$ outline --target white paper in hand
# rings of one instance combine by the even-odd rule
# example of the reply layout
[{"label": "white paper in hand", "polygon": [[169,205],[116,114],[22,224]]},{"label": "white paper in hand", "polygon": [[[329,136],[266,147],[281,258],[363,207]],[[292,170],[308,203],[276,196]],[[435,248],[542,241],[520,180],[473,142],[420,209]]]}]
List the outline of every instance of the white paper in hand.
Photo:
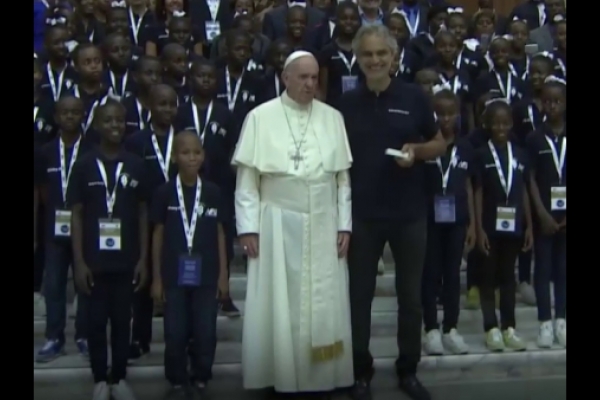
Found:
[{"label": "white paper in hand", "polygon": [[386,155],[392,156],[397,158],[404,159],[404,160],[409,159],[410,156],[409,153],[395,149],[387,148],[385,152]]}]

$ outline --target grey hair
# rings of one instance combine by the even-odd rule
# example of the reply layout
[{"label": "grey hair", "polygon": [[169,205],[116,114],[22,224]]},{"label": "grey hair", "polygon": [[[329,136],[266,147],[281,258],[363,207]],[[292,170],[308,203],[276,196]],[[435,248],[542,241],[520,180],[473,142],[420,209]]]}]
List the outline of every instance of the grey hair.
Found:
[{"label": "grey hair", "polygon": [[383,25],[363,25],[358,31],[355,36],[352,42],[352,49],[354,54],[358,54],[364,37],[373,35],[382,38],[394,54],[398,49],[398,44],[396,40],[390,33],[387,27]]}]

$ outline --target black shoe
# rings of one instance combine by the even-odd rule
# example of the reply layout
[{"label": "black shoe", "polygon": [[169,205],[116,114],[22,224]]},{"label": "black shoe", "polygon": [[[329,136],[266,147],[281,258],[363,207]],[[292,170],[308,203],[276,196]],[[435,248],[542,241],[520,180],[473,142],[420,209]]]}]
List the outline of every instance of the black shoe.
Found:
[{"label": "black shoe", "polygon": [[129,360],[134,361],[139,360],[150,352],[150,346],[148,345],[142,344],[138,342],[134,342],[130,345],[129,356]]},{"label": "black shoe", "polygon": [[350,398],[353,400],[371,400],[373,399],[370,388],[370,384],[364,380],[357,380],[354,385],[350,392]]},{"label": "black shoe", "polygon": [[422,385],[416,376],[417,375],[409,375],[399,376],[399,386],[400,390],[404,392],[410,399],[415,400],[431,400],[431,396],[427,389]]},{"label": "black shoe", "polygon": [[241,314],[239,310],[234,304],[230,297],[226,299],[222,300],[221,299],[219,306],[219,312],[220,314],[231,318],[234,317],[239,317]]},{"label": "black shoe", "polygon": [[194,394],[189,386],[173,386],[167,393],[164,399],[167,400],[194,400]]}]

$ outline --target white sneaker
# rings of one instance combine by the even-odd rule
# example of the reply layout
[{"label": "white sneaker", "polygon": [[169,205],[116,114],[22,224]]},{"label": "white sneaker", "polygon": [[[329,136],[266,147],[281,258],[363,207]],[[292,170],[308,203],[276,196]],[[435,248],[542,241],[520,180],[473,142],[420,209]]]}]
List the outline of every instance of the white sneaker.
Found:
[{"label": "white sneaker", "polygon": [[109,387],[106,382],[100,382],[96,384],[95,383],[93,394],[93,400],[110,400],[110,396],[111,392]]},{"label": "white sneaker", "polygon": [[443,347],[449,352],[456,355],[465,354],[469,353],[469,347],[465,342],[463,337],[458,333],[456,329],[451,329],[449,333],[443,335],[442,339]]},{"label": "white sneaker", "polygon": [[39,293],[34,291],[33,298],[34,314],[34,318],[39,318],[44,317],[46,313],[45,306],[45,300],[43,296]]},{"label": "white sneaker", "polygon": [[505,345],[501,331],[497,328],[493,328],[487,332],[486,337],[486,347],[491,351],[496,352],[505,350]]},{"label": "white sneaker", "polygon": [[442,339],[440,331],[435,329],[428,332],[425,336],[423,341],[423,345],[425,352],[429,355],[444,355],[444,347],[442,343]]},{"label": "white sneaker", "polygon": [[552,321],[546,321],[541,323],[537,340],[537,346],[540,348],[551,348],[554,342],[554,331]]},{"label": "white sneaker", "polygon": [[554,330],[556,337],[557,342],[563,347],[567,348],[567,324],[565,319],[557,319],[555,323],[555,330]]},{"label": "white sneaker", "polygon": [[526,282],[521,282],[523,283],[519,284],[518,290],[521,296],[521,299],[523,303],[533,306],[536,305],[537,301],[534,289],[530,284]]},{"label": "white sneaker", "polygon": [[116,400],[135,400],[136,398],[132,390],[128,384],[124,380],[120,380],[118,384],[114,385],[111,385],[111,389],[112,397]]},{"label": "white sneaker", "polygon": [[385,264],[382,257],[381,259],[380,257],[378,264],[378,275],[384,275],[385,271]]}]

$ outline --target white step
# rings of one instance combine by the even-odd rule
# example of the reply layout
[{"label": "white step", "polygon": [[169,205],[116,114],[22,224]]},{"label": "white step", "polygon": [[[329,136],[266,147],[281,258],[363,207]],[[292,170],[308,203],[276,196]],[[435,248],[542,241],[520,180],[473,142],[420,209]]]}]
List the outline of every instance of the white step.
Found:
[{"label": "white step", "polygon": [[[465,340],[470,347],[470,355],[423,356],[422,368],[432,368],[450,366],[463,367],[502,362],[503,363],[528,362],[532,360],[548,359],[555,363],[566,362],[566,350],[556,346],[552,349],[539,349],[535,344],[538,329],[522,329],[518,331],[522,338],[528,342],[528,350],[524,352],[517,352],[507,351],[503,353],[491,353],[485,347],[483,333],[468,334],[464,335]],[[75,346],[72,341],[68,341],[66,347],[67,355],[45,364],[34,363],[34,371],[50,369],[70,369],[89,368],[89,362],[78,355]],[[374,359],[394,359],[397,355],[396,336],[386,336],[384,337],[372,337],[370,347]],[[241,360],[241,343],[221,341],[217,345],[215,364],[239,364]],[[142,368],[154,366],[162,366],[164,359],[164,343],[153,343],[151,347],[151,353],[135,363],[131,368]],[[34,356],[40,344],[40,340],[34,342]]]}]

